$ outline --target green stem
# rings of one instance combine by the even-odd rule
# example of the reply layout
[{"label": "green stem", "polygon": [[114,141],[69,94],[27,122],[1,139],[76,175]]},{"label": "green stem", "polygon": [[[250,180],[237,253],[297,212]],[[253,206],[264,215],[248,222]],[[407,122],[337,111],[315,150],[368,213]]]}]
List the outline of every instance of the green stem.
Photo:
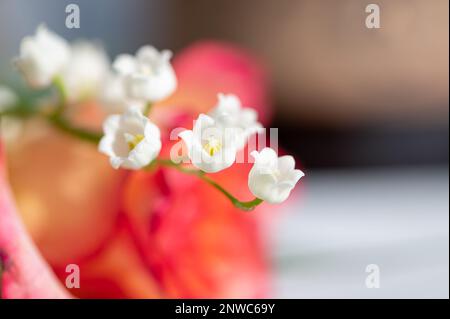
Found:
[{"label": "green stem", "polygon": [[[172,162],[171,160],[157,159],[147,166],[147,170],[157,165],[175,168],[179,171],[186,174],[194,175],[206,182],[215,188],[228,198],[234,206],[242,210],[250,211],[263,202],[263,200],[256,198],[250,201],[240,201],[216,182],[209,177],[202,171],[185,167],[183,165]],[[75,126],[68,120],[63,117],[64,105],[50,114],[47,114],[36,112],[42,116],[47,120],[56,128],[68,134],[80,139],[97,145],[102,137],[102,133],[88,130]],[[18,108],[10,110],[6,112],[0,113],[0,115],[13,115],[23,117],[29,114]],[[60,90],[63,99],[64,93],[63,88],[61,85]],[[151,105],[149,104],[146,110],[146,115],[150,109]],[[56,80],[55,85],[59,82]]]},{"label": "green stem", "polygon": [[23,118],[29,117],[35,113],[33,110],[23,107],[19,106],[14,106],[16,107],[11,107],[5,110],[0,112],[0,118],[4,116],[9,116]]},{"label": "green stem", "polygon": [[53,80],[53,84],[57,91],[60,97],[60,102],[57,111],[60,115],[61,114],[64,112],[66,104],[67,104],[67,93],[64,84],[63,80],[59,77],[57,77]]},{"label": "green stem", "polygon": [[253,209],[264,201],[262,199],[256,198],[250,201],[241,201],[239,200],[226,190],[220,185],[209,177],[202,171],[195,169],[187,168],[179,164],[175,163],[170,160],[155,159],[156,164],[158,164],[162,166],[171,167],[176,169],[183,173],[188,174],[194,175],[201,179],[209,184],[214,187],[226,196],[231,202],[234,206],[242,210],[249,211],[253,210]]},{"label": "green stem", "polygon": [[75,126],[69,121],[62,117],[60,113],[57,112],[53,114],[46,116],[50,123],[55,127],[66,133],[83,140],[91,143],[98,144],[102,137],[101,133],[88,130]]},{"label": "green stem", "polygon": [[25,118],[29,117],[33,115],[38,115],[46,120],[56,128],[68,134],[85,141],[90,142],[94,144],[98,144],[103,135],[101,132],[97,132],[78,127],[73,124],[68,120],[64,118],[61,112],[61,109],[56,109],[53,113],[49,114],[44,113],[34,109],[28,109],[23,107],[17,106],[19,107],[9,108],[4,111],[0,112],[0,119],[4,116],[11,116],[21,118]]},{"label": "green stem", "polygon": [[84,129],[79,127],[75,126],[63,116],[68,100],[67,96],[67,92],[64,85],[64,82],[61,77],[56,77],[53,82],[54,85],[60,97],[59,105],[55,111],[51,114],[46,116],[50,123],[55,127],[61,130],[66,133],[85,141],[91,142],[95,144],[98,144],[103,134]]}]

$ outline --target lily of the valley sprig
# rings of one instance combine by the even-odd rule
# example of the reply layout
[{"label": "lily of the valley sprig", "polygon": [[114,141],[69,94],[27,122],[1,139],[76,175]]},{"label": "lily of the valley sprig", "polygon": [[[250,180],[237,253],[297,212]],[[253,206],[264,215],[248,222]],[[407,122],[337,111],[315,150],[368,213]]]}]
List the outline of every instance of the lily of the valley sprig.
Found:
[{"label": "lily of the valley sprig", "polygon": [[[31,88],[45,88],[53,86],[59,94],[59,100],[51,111],[37,107],[24,107],[15,94],[6,88],[1,88],[0,114],[5,115],[43,116],[53,126],[75,137],[97,144],[99,151],[108,156],[113,169],[146,170],[159,166],[170,167],[186,174],[194,175],[214,187],[230,200],[233,205],[243,210],[251,210],[264,201],[273,204],[278,204],[286,200],[297,183],[304,175],[302,171],[295,169],[295,162],[292,156],[279,157],[271,147],[251,153],[255,161],[248,177],[248,188],[255,198],[249,201],[240,201],[236,196],[213,180],[210,174],[225,170],[235,164],[237,153],[244,149],[249,138],[263,129],[256,111],[250,107],[243,106],[237,95],[219,93],[217,102],[207,114],[199,114],[192,127],[187,128],[178,135],[186,147],[189,163],[179,163],[159,156],[162,146],[160,129],[152,120],[151,105],[168,97],[177,89],[177,78],[171,63],[172,52],[165,50],[160,52],[153,47],[146,45],[139,49],[135,55],[121,54],[111,64],[102,48],[90,42],[78,42],[71,44],[41,25],[34,36],[25,37],[21,43],[20,52],[14,63]],[[108,115],[104,121],[102,133],[79,128],[64,116],[69,105],[87,98],[96,98]]]}]

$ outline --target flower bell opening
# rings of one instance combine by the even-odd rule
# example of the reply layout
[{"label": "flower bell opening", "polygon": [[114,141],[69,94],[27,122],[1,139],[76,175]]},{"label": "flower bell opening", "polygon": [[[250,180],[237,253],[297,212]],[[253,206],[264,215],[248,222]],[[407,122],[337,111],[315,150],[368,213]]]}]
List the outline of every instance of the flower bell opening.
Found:
[{"label": "flower bell opening", "polygon": [[144,75],[150,76],[155,74],[154,69],[156,68],[153,66],[147,65],[143,65],[139,67],[139,71]]},{"label": "flower bell opening", "polygon": [[127,143],[129,150],[130,151],[131,151],[144,139],[144,135],[143,134],[139,134],[133,135],[134,134],[125,133],[125,139]]},{"label": "flower bell opening", "polygon": [[214,137],[209,137],[203,147],[210,156],[214,156],[217,153],[222,149],[222,144],[220,140]]}]

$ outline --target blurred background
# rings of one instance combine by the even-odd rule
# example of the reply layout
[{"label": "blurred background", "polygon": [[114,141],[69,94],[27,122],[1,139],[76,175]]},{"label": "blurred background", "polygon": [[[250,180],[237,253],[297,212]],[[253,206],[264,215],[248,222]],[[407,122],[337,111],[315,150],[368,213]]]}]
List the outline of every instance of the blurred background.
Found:
[{"label": "blurred background", "polygon": [[[449,146],[449,3],[445,0],[414,0],[376,1],[381,10],[381,29],[367,29],[365,8],[371,1],[247,0],[243,1],[121,0],[42,0],[38,1],[0,0],[0,83],[12,83],[18,86],[22,82],[11,66],[11,58],[17,54],[21,38],[32,33],[38,24],[44,21],[49,27],[68,39],[87,38],[101,39],[111,57],[124,52],[133,52],[146,42],[177,52],[191,43],[206,39],[222,40],[236,44],[254,54],[267,69],[271,80],[271,96],[274,112],[271,127],[279,127],[279,144],[288,152],[294,154],[306,173],[300,194],[287,205],[271,233],[272,256],[276,274],[274,288],[274,297],[300,298],[329,297],[335,298],[356,297],[366,298],[403,297],[449,297],[449,177],[448,172]],[[70,3],[78,4],[81,11],[81,29],[66,29],[65,24],[65,6]],[[378,290],[365,287],[366,267],[369,263],[380,266],[381,286]]]}]

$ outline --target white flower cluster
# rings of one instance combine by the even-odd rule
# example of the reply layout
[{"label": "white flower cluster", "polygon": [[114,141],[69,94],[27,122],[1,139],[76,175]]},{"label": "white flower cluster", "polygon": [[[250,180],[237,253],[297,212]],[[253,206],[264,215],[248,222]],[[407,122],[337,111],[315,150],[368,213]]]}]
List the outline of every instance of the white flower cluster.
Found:
[{"label": "white flower cluster", "polygon": [[15,64],[30,86],[34,88],[44,88],[50,86],[54,81],[59,80],[63,82],[70,102],[77,102],[97,94],[106,105],[108,113],[115,113],[124,111],[126,105],[144,105],[149,102],[154,102],[164,99],[175,91],[177,84],[175,74],[170,63],[171,51],[158,52],[155,48],[148,46],[141,48],[134,57],[130,55],[119,55],[113,63],[114,73],[110,67],[110,62],[102,47],[92,42],[80,41],[71,44],[61,37],[51,31],[44,25],[40,25],[37,29],[35,35],[25,37],[21,43],[19,56],[15,60]]},{"label": "white flower cluster", "polygon": [[[113,113],[106,118],[103,125],[104,135],[99,144],[99,151],[109,156],[113,168],[140,169],[148,165],[158,157],[162,146],[160,129],[143,114],[144,108],[150,103],[158,102],[168,97],[176,90],[177,84],[176,76],[170,61],[172,53],[166,50],[160,52],[150,46],[141,47],[135,55],[123,54],[116,58],[111,67],[107,56],[101,47],[88,42],[69,43],[43,26],[39,26],[34,36],[24,38],[21,44],[19,56],[15,63],[31,87],[38,88],[46,87],[59,80],[65,88],[68,102],[79,102],[85,98],[94,96],[100,99],[108,113]],[[215,173],[230,167],[235,162],[237,153],[245,147],[249,137],[262,129],[256,111],[251,108],[243,107],[239,98],[234,95],[219,94],[217,105],[207,114],[200,114],[192,129],[183,131],[179,136],[187,147],[187,154],[192,164],[200,170],[209,173]],[[271,203],[279,203],[284,201],[304,173],[295,168],[295,162],[292,156],[278,157],[273,149],[265,148],[260,152],[255,151],[251,154],[256,160],[249,174],[248,185],[251,192],[258,198]]]},{"label": "white flower cluster", "polygon": [[[249,137],[262,129],[262,125],[257,120],[257,114],[254,109],[242,107],[241,102],[237,96],[231,95],[218,94],[218,103],[208,115],[200,114],[192,130],[183,131],[179,135],[186,145],[188,154],[192,164],[199,169],[208,173],[214,173],[230,167],[235,161],[237,152],[244,148]],[[295,168],[295,162],[293,156],[286,156],[278,157],[275,151],[270,148],[265,148],[260,152],[255,151],[251,153],[255,161],[248,178],[248,186],[253,195],[270,203],[275,204],[285,201],[296,184],[305,173]]]},{"label": "white flower cluster", "polygon": [[111,163],[114,168],[124,167],[130,169],[138,169],[147,165],[158,156],[161,148],[160,129],[143,115],[142,111],[147,104],[165,99],[175,91],[177,84],[175,73],[170,63],[171,51],[158,52],[154,47],[144,46],[138,51],[135,57],[130,55],[120,55],[114,60],[112,69],[108,58],[102,47],[90,42],[76,42],[71,44],[42,25],[37,28],[36,35],[23,38],[21,45],[19,57],[15,59],[15,63],[29,85],[34,88],[46,88],[56,81],[61,81],[69,102],[78,102],[89,97],[98,97],[106,112],[112,114],[107,117],[104,123],[104,136],[99,145],[99,150],[109,156]]}]

